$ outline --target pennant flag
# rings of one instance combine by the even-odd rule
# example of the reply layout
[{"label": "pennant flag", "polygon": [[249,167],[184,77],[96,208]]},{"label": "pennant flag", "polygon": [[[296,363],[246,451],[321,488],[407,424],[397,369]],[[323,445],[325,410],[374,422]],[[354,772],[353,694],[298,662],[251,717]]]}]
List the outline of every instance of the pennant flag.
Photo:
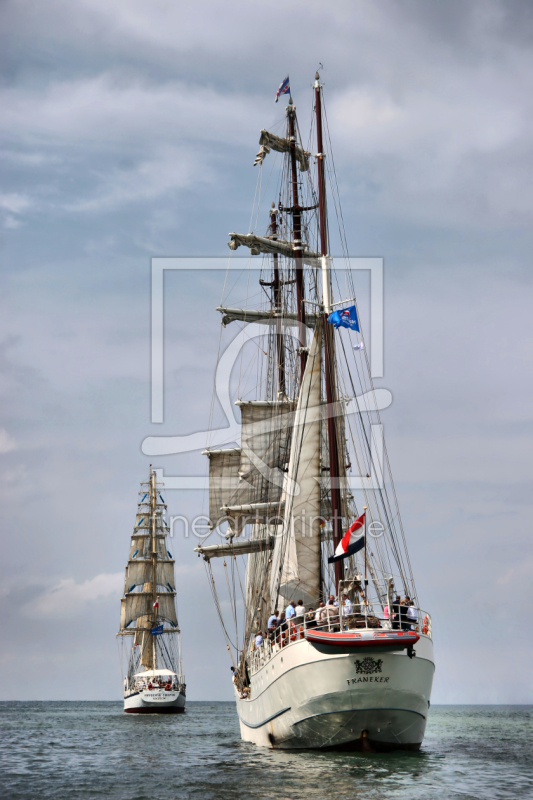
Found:
[{"label": "pennant flag", "polygon": [[289,74],[280,85],[277,91],[276,98],[275,102],[277,103],[280,96],[286,94],[290,94],[289,76]]},{"label": "pennant flag", "polygon": [[154,608],[158,608],[159,606],[159,604],[157,600],[153,605]]},{"label": "pennant flag", "polygon": [[354,345],[353,349],[356,351],[360,351],[364,350],[364,343],[362,342],[355,345]]},{"label": "pennant flag", "polygon": [[151,634],[154,635],[158,635],[163,633],[163,626],[162,624],[160,625],[155,627],[151,629]]},{"label": "pennant flag", "polygon": [[345,534],[336,549],[334,555],[328,558],[328,563],[333,563],[353,555],[363,548],[365,544],[365,532],[366,528],[365,519],[365,512],[352,525]]},{"label": "pennant flag", "polygon": [[348,308],[332,312],[328,318],[328,322],[336,328],[343,327],[358,331],[360,330],[355,305]]}]

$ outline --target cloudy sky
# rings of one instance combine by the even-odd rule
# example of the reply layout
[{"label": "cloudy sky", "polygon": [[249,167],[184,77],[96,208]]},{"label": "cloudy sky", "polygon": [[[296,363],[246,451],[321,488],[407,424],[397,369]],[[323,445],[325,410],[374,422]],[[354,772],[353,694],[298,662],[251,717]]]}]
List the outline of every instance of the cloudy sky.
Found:
[{"label": "cloudy sky", "polygon": [[[120,1],[6,0],[2,5],[0,250],[2,267],[0,468],[2,500],[1,662],[5,676],[0,693],[4,699],[119,699],[121,691],[116,638],[123,573],[140,481],[147,475],[149,460],[140,449],[145,436],[199,432],[207,427],[220,324],[215,309],[224,291],[222,272],[171,273],[165,280],[165,424],[150,423],[150,259],[154,256],[227,256],[227,231],[248,229],[258,173],[252,167],[259,131],[282,123],[285,104],[273,104],[276,88],[288,72],[303,131],[309,127],[313,75],[320,61],[350,254],[385,258],[385,375],[377,384],[391,390],[395,401],[382,417],[422,605],[433,613],[437,662],[433,702],[531,702],[528,638],[533,560],[531,545],[532,411],[531,251],[533,104],[533,7],[528,2],[381,0],[288,3]],[[190,699],[230,699],[229,666],[203,569],[187,539],[176,537],[174,544],[186,675]],[[199,452],[158,459],[166,475],[202,474],[206,467]],[[167,492],[170,514],[194,515],[202,510],[202,492]]]}]

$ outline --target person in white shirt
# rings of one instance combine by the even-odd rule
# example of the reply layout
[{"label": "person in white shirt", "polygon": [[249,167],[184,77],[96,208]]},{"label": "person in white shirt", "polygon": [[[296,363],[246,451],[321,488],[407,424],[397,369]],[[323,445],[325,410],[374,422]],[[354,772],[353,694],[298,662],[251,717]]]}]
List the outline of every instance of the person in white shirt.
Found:
[{"label": "person in white shirt", "polygon": [[415,629],[418,621],[418,613],[416,608],[413,602],[411,601],[409,606],[407,610],[407,619],[411,625],[411,629]]},{"label": "person in white shirt", "polygon": [[318,608],[315,614],[315,618],[319,629],[321,628],[323,623],[327,618],[327,610],[325,606],[324,602],[320,601]]},{"label": "person in white shirt", "polygon": [[336,607],[338,607],[339,603],[338,602],[333,594],[332,593],[329,597],[328,605]]},{"label": "person in white shirt", "polygon": [[349,615],[353,613],[353,607],[352,602],[347,594],[343,594],[343,615],[345,616]]},{"label": "person in white shirt", "polygon": [[263,646],[263,637],[261,631],[258,631],[258,632],[255,638],[255,647],[258,648]]},{"label": "person in white shirt", "polygon": [[295,613],[297,617],[302,617],[305,613],[305,608],[303,604],[303,601],[300,599],[295,609]]}]

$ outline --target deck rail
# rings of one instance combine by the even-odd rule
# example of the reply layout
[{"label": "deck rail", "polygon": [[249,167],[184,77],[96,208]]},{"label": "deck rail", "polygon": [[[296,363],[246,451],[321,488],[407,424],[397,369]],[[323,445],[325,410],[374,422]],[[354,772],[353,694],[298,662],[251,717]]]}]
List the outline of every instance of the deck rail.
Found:
[{"label": "deck rail", "polygon": [[421,636],[432,638],[432,623],[430,614],[422,609],[412,607],[417,614],[410,617],[405,614],[393,615],[392,621],[387,613],[387,606],[385,612],[374,613],[373,607],[354,604],[347,614],[345,607],[326,606],[314,612],[314,618],[310,618],[309,613],[292,618],[278,627],[274,632],[270,632],[263,636],[263,645],[255,646],[255,634],[251,638],[246,659],[250,676],[254,674],[279,652],[306,637],[309,630],[333,632],[363,630],[394,630],[415,631]]}]

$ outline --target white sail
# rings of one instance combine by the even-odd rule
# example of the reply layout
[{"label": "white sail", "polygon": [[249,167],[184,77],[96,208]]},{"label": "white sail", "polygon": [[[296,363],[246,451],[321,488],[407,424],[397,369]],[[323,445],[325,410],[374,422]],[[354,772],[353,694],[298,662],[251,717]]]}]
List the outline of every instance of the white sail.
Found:
[{"label": "white sail", "polygon": [[225,517],[223,506],[228,505],[239,485],[239,474],[241,455],[239,447],[222,450],[207,450],[203,453],[209,457],[209,509],[210,527],[216,528],[218,521]]},{"label": "white sail", "polygon": [[[150,534],[146,533],[134,533],[131,538],[130,551],[128,561],[146,558],[151,558],[151,546],[152,538]],[[156,546],[158,557],[165,559],[170,558],[166,546],[166,536],[164,531],[160,528],[156,536]]]},{"label": "white sail", "polygon": [[[280,499],[283,483],[283,466],[289,461],[289,446],[292,429],[295,404],[291,401],[281,402],[255,401],[236,401],[241,411],[241,448],[240,473],[253,487],[253,499],[248,502],[276,504]],[[243,504],[247,501],[240,497],[239,502]]]},{"label": "white sail", "polygon": [[320,593],[320,483],[318,479],[320,472],[321,383],[322,329],[320,325],[314,334],[300,391],[295,418],[286,488],[283,534],[276,543],[271,578],[271,598],[274,603],[278,592],[286,599],[302,599],[305,604],[315,603]]},{"label": "white sail", "polygon": [[[149,616],[153,611],[153,596],[151,591],[136,592],[126,593],[123,613],[124,629],[126,629],[135,621],[144,616]],[[157,617],[160,622],[166,621],[177,627],[177,620],[174,597],[176,592],[169,592],[165,594],[158,594],[157,601],[159,605]]]},{"label": "white sail", "polygon": [[[144,560],[136,561],[134,560],[129,562],[126,570],[125,589],[125,593],[132,592],[135,587],[144,585],[146,583],[151,582],[153,574],[153,565],[151,560]],[[158,560],[156,564],[156,575],[157,585],[165,588],[165,590],[174,591],[175,587],[174,582],[174,561],[170,560],[162,561]]]}]

